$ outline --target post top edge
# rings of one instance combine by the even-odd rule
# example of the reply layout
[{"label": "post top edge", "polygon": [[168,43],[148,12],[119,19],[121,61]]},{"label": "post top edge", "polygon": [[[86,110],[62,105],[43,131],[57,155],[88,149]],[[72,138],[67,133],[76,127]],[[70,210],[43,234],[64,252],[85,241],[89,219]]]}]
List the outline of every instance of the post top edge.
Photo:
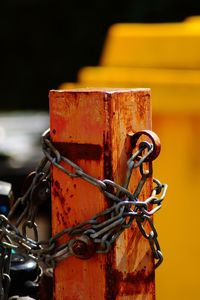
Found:
[{"label": "post top edge", "polygon": [[108,94],[121,93],[126,93],[130,92],[135,93],[141,92],[150,93],[151,91],[151,89],[149,88],[78,88],[74,89],[58,90],[53,89],[48,92],[51,93],[73,93],[71,92],[80,93],[85,93],[89,92],[94,93],[104,93]]}]

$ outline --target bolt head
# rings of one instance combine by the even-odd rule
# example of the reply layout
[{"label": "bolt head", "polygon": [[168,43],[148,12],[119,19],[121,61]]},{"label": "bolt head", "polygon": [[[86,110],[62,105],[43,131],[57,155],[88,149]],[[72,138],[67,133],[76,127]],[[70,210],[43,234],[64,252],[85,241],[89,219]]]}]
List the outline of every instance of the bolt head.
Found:
[{"label": "bolt head", "polygon": [[86,236],[82,235],[84,236],[77,237],[74,239],[72,244],[70,248],[71,253],[75,256],[81,259],[88,259],[93,256],[94,252],[95,254],[95,249],[93,241],[87,236]]}]

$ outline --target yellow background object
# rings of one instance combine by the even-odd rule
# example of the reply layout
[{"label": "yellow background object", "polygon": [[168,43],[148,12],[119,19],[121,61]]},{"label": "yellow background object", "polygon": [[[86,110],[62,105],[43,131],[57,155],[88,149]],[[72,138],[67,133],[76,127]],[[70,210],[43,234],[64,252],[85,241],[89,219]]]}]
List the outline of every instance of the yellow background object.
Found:
[{"label": "yellow background object", "polygon": [[154,67],[163,68],[200,69],[200,57],[199,53],[200,45],[200,22],[196,19],[190,19],[190,21],[181,23],[157,24],[117,24],[112,26],[109,31],[103,52],[101,63],[102,66]]},{"label": "yellow background object", "polygon": [[154,175],[164,181],[168,182],[169,188],[165,203],[159,213],[156,215],[155,220],[159,235],[159,240],[165,257],[163,264],[156,272],[156,290],[157,300],[179,300],[200,299],[199,280],[200,256],[200,242],[198,234],[199,228],[198,212],[200,208],[199,196],[200,176],[200,143],[199,139],[200,127],[200,116],[186,113],[174,114],[170,114],[163,112],[156,114],[153,119],[153,130],[161,137],[162,150],[160,156],[154,163]]},{"label": "yellow background object", "polygon": [[[80,70],[78,86],[131,87],[148,87],[152,89],[153,129],[160,137],[162,146],[161,154],[154,163],[154,176],[169,184],[169,189],[162,209],[157,213],[155,220],[159,235],[159,239],[164,255],[164,262],[156,273],[156,300],[177,300],[200,299],[199,279],[200,259],[200,239],[198,234],[199,228],[200,197],[199,193],[200,185],[200,60],[200,17],[187,19],[184,23],[170,24],[118,24],[111,27],[107,37],[101,61],[101,65],[97,67],[87,67]],[[61,88],[73,87],[73,84],[63,84]]]},{"label": "yellow background object", "polygon": [[108,67],[87,67],[80,70],[79,77],[79,82],[87,86],[100,86],[123,87],[151,87],[153,95],[153,113],[162,111],[167,112],[190,112],[195,113],[200,110],[200,70],[181,70],[140,68]]}]

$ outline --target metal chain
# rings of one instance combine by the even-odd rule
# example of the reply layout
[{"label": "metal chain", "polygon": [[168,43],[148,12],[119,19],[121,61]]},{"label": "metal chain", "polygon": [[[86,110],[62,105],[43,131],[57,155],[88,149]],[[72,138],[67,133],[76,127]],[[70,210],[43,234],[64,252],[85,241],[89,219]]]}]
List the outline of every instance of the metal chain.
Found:
[{"label": "metal chain", "polygon": [[[151,160],[155,159],[159,152],[155,142],[155,134],[152,135],[150,131],[143,131],[136,134],[138,139],[142,134],[147,135],[151,142],[140,142],[138,149],[127,162],[127,172],[123,186],[109,179],[100,180],[86,173],[83,169],[68,158],[64,156],[55,148],[50,139],[50,130],[48,129],[42,136],[42,146],[45,156],[40,163],[36,170],[28,177],[29,185],[22,197],[18,198],[7,217],[0,215],[0,239],[2,248],[9,250],[19,248],[36,261],[42,262],[50,269],[54,267],[56,263],[72,255],[82,259],[88,259],[95,253],[105,253],[109,252],[114,242],[124,230],[130,227],[135,219],[142,234],[149,242],[154,257],[156,261],[155,267],[159,266],[163,259],[163,257],[158,240],[158,235],[152,220],[152,216],[160,209],[166,193],[167,185],[160,183],[157,179],[153,179],[153,188],[150,196],[144,201],[138,200],[141,192],[148,178],[152,176]],[[95,215],[90,219],[73,227],[66,228],[46,241],[39,241],[38,236],[38,229],[35,220],[39,206],[50,198],[50,190],[51,166],[52,164],[70,177],[78,177],[97,187],[110,201],[110,206],[103,211]],[[141,176],[141,178],[133,194],[128,189],[132,173],[134,168],[139,168]],[[13,225],[12,220],[19,205],[24,205],[24,210]],[[34,238],[28,237],[28,231],[32,230]],[[60,243],[61,237],[66,237],[66,242]],[[134,140],[133,146],[134,148],[136,143]],[[63,161],[67,167],[63,167]],[[19,226],[22,228],[20,232]]]},{"label": "metal chain", "polygon": [[8,298],[9,287],[10,285],[11,279],[9,274],[10,272],[11,251],[10,249],[6,249],[2,247],[0,247],[0,299],[2,299],[3,300]]}]

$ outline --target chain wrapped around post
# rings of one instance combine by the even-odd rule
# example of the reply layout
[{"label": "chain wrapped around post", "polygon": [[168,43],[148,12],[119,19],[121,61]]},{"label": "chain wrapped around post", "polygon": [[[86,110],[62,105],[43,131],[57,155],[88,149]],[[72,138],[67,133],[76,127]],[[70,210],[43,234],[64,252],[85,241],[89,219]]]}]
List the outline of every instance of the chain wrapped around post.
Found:
[{"label": "chain wrapped around post", "polygon": [[[7,217],[0,215],[0,240],[2,249],[9,252],[12,249],[19,248],[36,261],[45,264],[47,268],[52,268],[60,261],[72,255],[82,259],[87,259],[96,253],[108,253],[115,241],[123,231],[130,227],[135,220],[143,236],[148,240],[155,259],[155,267],[159,266],[163,259],[163,257],[158,240],[158,235],[152,220],[152,216],[160,209],[166,193],[167,185],[160,183],[158,179],[153,179],[153,188],[151,194],[148,198],[143,201],[139,199],[140,193],[148,178],[152,176],[152,161],[159,155],[160,149],[160,141],[156,134],[149,130],[145,130],[136,133],[130,136],[132,148],[135,149],[127,163],[127,171],[123,186],[109,179],[100,180],[84,172],[84,170],[57,150],[50,140],[50,130],[48,129],[42,136],[42,147],[45,155],[37,168],[28,178],[28,186],[25,190],[24,195],[16,200]],[[73,227],[66,228],[46,241],[40,241],[38,238],[38,229],[35,220],[39,206],[50,198],[51,172],[51,165],[55,166],[70,177],[78,177],[97,187],[105,196],[109,201],[109,207],[95,215],[90,219]],[[133,194],[128,189],[133,170],[137,168],[140,170],[141,178]],[[12,220],[19,205],[23,205],[25,208],[14,224]],[[4,284],[8,276],[3,274],[0,279],[0,285]],[[137,142],[141,136],[146,136],[148,141]],[[28,237],[27,231],[32,229],[34,238]],[[60,237],[66,237],[66,242],[60,243]]]}]

